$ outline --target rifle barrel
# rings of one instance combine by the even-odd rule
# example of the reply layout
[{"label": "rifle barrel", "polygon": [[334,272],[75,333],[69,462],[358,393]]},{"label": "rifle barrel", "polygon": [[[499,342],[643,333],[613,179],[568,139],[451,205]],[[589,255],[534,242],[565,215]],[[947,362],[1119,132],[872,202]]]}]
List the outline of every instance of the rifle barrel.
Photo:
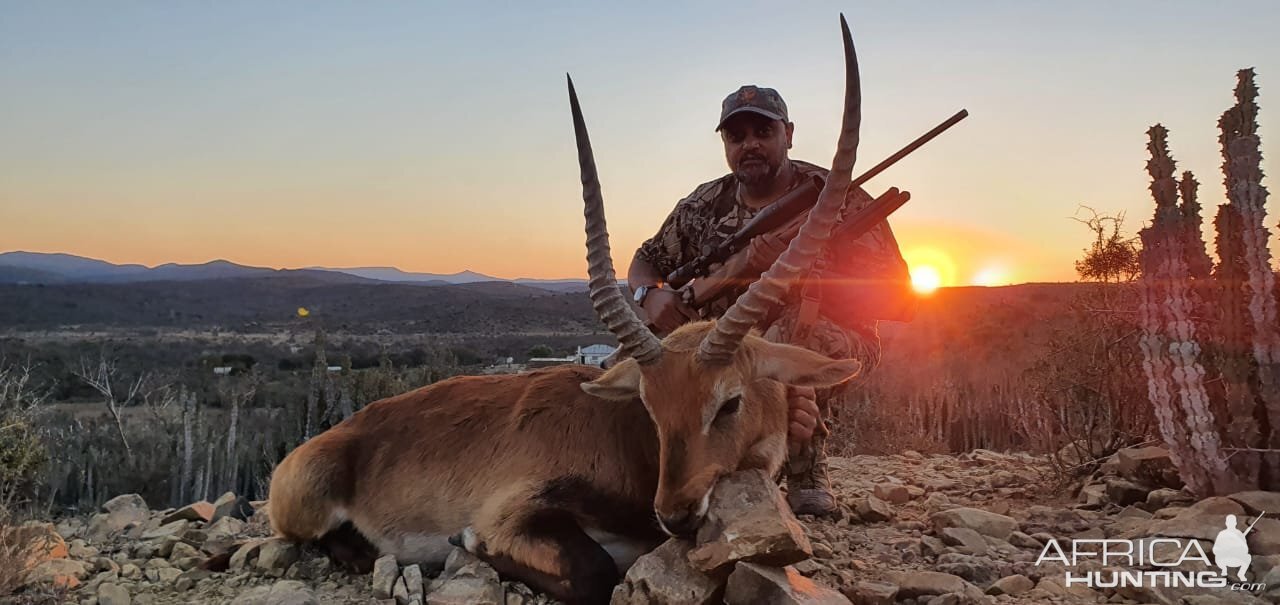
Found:
[{"label": "rifle barrel", "polygon": [[857,188],[887,168],[968,116],[967,109],[962,109],[945,121],[911,142],[898,151],[852,181],[850,187]]},{"label": "rifle barrel", "polygon": [[1243,533],[1246,535],[1253,529],[1256,524],[1266,513],[1266,511],[1262,511],[1260,515],[1255,519]]}]

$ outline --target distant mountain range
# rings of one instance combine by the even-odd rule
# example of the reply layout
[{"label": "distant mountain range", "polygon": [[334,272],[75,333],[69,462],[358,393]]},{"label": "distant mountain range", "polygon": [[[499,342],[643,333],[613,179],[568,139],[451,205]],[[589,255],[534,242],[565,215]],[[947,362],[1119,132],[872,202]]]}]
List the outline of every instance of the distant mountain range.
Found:
[{"label": "distant mountain range", "polygon": [[0,284],[88,284],[210,280],[215,279],[287,277],[308,277],[328,283],[373,283],[386,282],[432,286],[495,282],[513,283],[558,292],[586,291],[586,279],[551,280],[523,278],[508,280],[468,271],[451,274],[439,274],[406,272],[393,267],[364,267],[344,268],[310,267],[299,269],[275,269],[242,265],[223,260],[216,260],[200,264],[183,264],[169,263],[153,267],[134,264],[120,265],[96,259],[61,253],[12,252],[0,253]]}]

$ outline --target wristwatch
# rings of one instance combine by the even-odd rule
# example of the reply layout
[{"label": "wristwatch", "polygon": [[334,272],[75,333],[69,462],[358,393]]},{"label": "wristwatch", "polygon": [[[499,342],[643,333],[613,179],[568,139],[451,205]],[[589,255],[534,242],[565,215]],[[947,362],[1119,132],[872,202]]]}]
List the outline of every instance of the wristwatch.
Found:
[{"label": "wristwatch", "polygon": [[633,299],[637,304],[642,306],[645,298],[650,290],[660,288],[660,284],[656,285],[642,285],[635,290]]}]

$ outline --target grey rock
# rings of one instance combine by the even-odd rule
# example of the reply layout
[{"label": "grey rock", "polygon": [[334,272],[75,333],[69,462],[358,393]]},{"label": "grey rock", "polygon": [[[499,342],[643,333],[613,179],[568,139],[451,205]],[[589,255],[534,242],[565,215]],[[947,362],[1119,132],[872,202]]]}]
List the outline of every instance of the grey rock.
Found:
[{"label": "grey rock", "polygon": [[497,572],[491,567],[478,560],[464,565],[455,572],[437,588],[426,596],[425,605],[505,605],[504,591]]},{"label": "grey rock", "polygon": [[205,530],[206,539],[211,541],[218,540],[222,540],[236,537],[245,530],[245,522],[236,518],[224,516],[212,522]]},{"label": "grey rock", "polygon": [[132,563],[126,563],[120,566],[120,576],[127,579],[136,580],[142,578],[143,574],[142,570],[136,565]]},{"label": "grey rock", "polygon": [[197,558],[202,555],[196,548],[184,542],[177,542],[172,547],[168,559],[172,562],[186,558]]},{"label": "grey rock", "polygon": [[1001,539],[1007,539],[1012,532],[1018,529],[1018,523],[1010,517],[974,508],[954,508],[934,513],[930,518],[936,531],[951,527],[959,527],[971,529],[983,535],[995,537]]},{"label": "grey rock", "polygon": [[873,491],[873,495],[878,498],[891,504],[903,504],[907,502],[911,499],[911,494],[905,485],[886,483],[875,484]]},{"label": "grey rock", "polygon": [[1157,487],[1178,488],[1183,487],[1177,471],[1171,460],[1168,450],[1162,447],[1153,447],[1127,448],[1119,450],[1115,456],[1120,474],[1128,479],[1140,483]]},{"label": "grey rock", "polygon": [[232,555],[229,562],[229,570],[234,571],[239,571],[254,564],[258,558],[261,547],[267,540],[252,540],[239,546]]},{"label": "grey rock", "polygon": [[780,568],[745,562],[736,565],[727,582],[724,601],[726,605],[753,605],[759,603],[767,603],[781,605],[851,605],[850,600],[839,592],[806,578],[790,566]]},{"label": "grey rock", "polygon": [[745,561],[780,566],[791,564],[812,556],[812,548],[803,528],[795,517],[776,484],[761,470],[747,470],[733,473],[721,479],[711,493],[707,516],[697,535],[696,546],[689,554],[689,561],[702,571],[713,575],[727,572],[736,562]]},{"label": "grey rock", "polygon": [[1146,509],[1153,511],[1176,505],[1186,505],[1195,501],[1192,497],[1181,490],[1166,488],[1161,488],[1151,491],[1148,495],[1146,501]]},{"label": "grey rock", "polygon": [[399,576],[399,568],[394,555],[389,554],[379,557],[375,562],[371,577],[371,588],[374,599],[386,599],[392,597],[395,583]]},{"label": "grey rock", "polygon": [[183,591],[190,590],[201,580],[213,577],[214,573],[207,570],[197,569],[189,569],[178,576],[174,583],[176,590]]},{"label": "grey rock", "polygon": [[84,560],[92,559],[99,555],[99,550],[93,547],[87,545],[83,539],[74,539],[68,545],[68,554],[73,558]]},{"label": "grey rock", "polygon": [[872,523],[889,521],[893,519],[894,515],[893,509],[888,503],[873,495],[861,498],[855,501],[855,511],[863,521]]},{"label": "grey rock", "polygon": [[395,601],[399,605],[408,605],[409,599],[409,595],[406,583],[403,577],[401,577],[396,580],[392,591],[392,595]]},{"label": "grey rock", "polygon": [[650,552],[638,558],[623,580],[613,591],[611,603],[615,605],[665,604],[674,605],[679,604],[702,605],[722,602],[723,588],[721,582],[695,568],[687,559],[692,544],[683,540],[670,539]]},{"label": "grey rock", "polygon": [[986,594],[991,595],[1006,595],[1015,596],[1031,590],[1035,587],[1035,583],[1024,575],[1016,574],[1017,575],[1007,576],[996,581],[987,589]]},{"label": "grey rock", "polygon": [[131,527],[139,526],[147,522],[150,516],[150,511],[142,497],[136,494],[116,496],[104,504],[102,508],[106,512],[94,516],[90,523],[86,536],[90,541],[97,542],[105,541]]},{"label": "grey rock", "polygon": [[115,514],[121,512],[145,511],[149,514],[149,509],[144,499],[138,494],[119,495],[109,500],[102,505],[103,511],[109,514]]},{"label": "grey rock", "polygon": [[177,520],[146,531],[140,536],[145,540],[155,540],[170,537],[175,537],[183,532],[188,528],[189,522],[184,520]]},{"label": "grey rock", "polygon": [[1223,516],[1229,514],[1244,515],[1245,511],[1242,505],[1238,502],[1230,498],[1224,497],[1209,497],[1194,503],[1187,510],[1179,514],[1213,514]]},{"label": "grey rock", "polygon": [[206,522],[211,520],[213,512],[213,505],[206,501],[199,501],[176,510],[164,516],[161,521],[162,526],[176,521],[193,521]]},{"label": "grey rock", "polygon": [[923,536],[920,541],[920,545],[922,554],[935,558],[947,552],[948,549],[943,541],[933,536]]},{"label": "grey rock", "polygon": [[157,557],[169,558],[172,553],[173,547],[178,543],[182,541],[178,536],[166,536],[157,540],[157,544],[153,551],[148,553]]},{"label": "grey rock", "polygon": [[97,601],[99,605],[131,605],[132,600],[129,591],[124,587],[118,584],[111,582],[104,582],[98,586],[97,593]]},{"label": "grey rock", "polygon": [[450,553],[446,560],[443,570],[442,576],[449,576],[468,565],[482,562],[477,557],[464,549],[458,548],[454,548]]},{"label": "grey rock", "polygon": [[899,590],[897,585],[887,582],[859,581],[841,591],[855,605],[893,605]]},{"label": "grey rock", "polygon": [[811,577],[819,571],[825,568],[822,564],[812,559],[807,559],[790,566],[789,566],[802,575],[807,577]]},{"label": "grey rock", "polygon": [[172,567],[155,568],[155,574],[158,581],[166,584],[175,582],[182,573],[182,570]]},{"label": "grey rock", "polygon": [[249,501],[245,497],[237,496],[232,492],[226,492],[213,503],[213,512],[210,520],[215,521],[224,518],[231,518],[237,520],[244,521],[252,517],[255,511]]},{"label": "grey rock", "polygon": [[[41,562],[29,571],[26,578],[27,585],[64,585],[70,588],[89,577],[89,571],[82,562],[69,559],[48,559]],[[74,581],[68,580],[74,577]]]},{"label": "grey rock", "polygon": [[892,571],[885,574],[886,578],[899,587],[898,599],[959,593],[969,595],[974,595],[978,598],[982,598],[983,594],[981,590],[959,577],[951,574],[929,571]]},{"label": "grey rock", "polygon": [[1107,538],[1105,531],[1100,528],[1092,528],[1073,534],[1072,538],[1076,540],[1101,540]]},{"label": "grey rock", "polygon": [[1110,478],[1106,483],[1107,499],[1112,503],[1124,508],[1131,504],[1146,503],[1148,494],[1152,491],[1139,483],[1119,478]]},{"label": "grey rock", "polygon": [[948,527],[938,531],[938,537],[947,545],[958,547],[961,552],[973,555],[983,555],[988,551],[988,545],[983,536],[976,531],[965,527]]},{"label": "grey rock", "polygon": [[1075,585],[1068,588],[1063,583],[1061,579],[1045,577],[1038,582],[1034,590],[1058,597],[1075,597],[1083,599],[1093,600],[1099,598],[1099,593],[1087,587]]},{"label": "grey rock", "polygon": [[928,494],[924,501],[925,508],[930,514],[954,507],[949,499],[945,494],[935,492]]},{"label": "grey rock", "polygon": [[246,592],[231,601],[232,605],[319,605],[319,601],[313,593],[301,582],[290,580],[281,580],[270,586],[259,587]]},{"label": "grey rock", "polygon": [[1041,541],[1020,531],[1016,531],[1011,533],[1008,539],[1009,543],[1019,548],[1040,550],[1045,545]]},{"label": "grey rock", "polygon": [[1129,505],[1114,516],[1119,519],[1132,519],[1147,520],[1152,519],[1153,515],[1151,513],[1144,510],[1133,505]]},{"label": "grey rock", "polygon": [[299,550],[297,545],[289,541],[277,538],[273,538],[265,541],[259,546],[257,559],[255,563],[255,568],[259,569],[270,575],[278,577],[283,576],[290,566],[299,559]]},{"label": "grey rock", "polygon": [[424,596],[424,582],[422,573],[419,565],[415,564],[404,567],[402,571],[402,577],[405,581],[408,594],[411,600],[416,597],[421,602]]},{"label": "grey rock", "polygon": [[1248,515],[1257,515],[1263,512],[1271,513],[1280,512],[1280,492],[1260,491],[1240,491],[1227,497],[1240,504]]},{"label": "grey rock", "polygon": [[984,557],[978,557],[956,553],[949,553],[939,558],[934,567],[935,570],[960,577],[979,586],[988,586],[1002,575],[996,570],[994,562]]}]

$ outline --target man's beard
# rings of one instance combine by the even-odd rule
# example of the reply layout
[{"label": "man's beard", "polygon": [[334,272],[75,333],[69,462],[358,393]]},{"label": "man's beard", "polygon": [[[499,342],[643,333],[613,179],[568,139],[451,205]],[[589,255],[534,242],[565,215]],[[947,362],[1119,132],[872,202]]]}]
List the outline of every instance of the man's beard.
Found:
[{"label": "man's beard", "polygon": [[[771,163],[761,156],[749,156],[740,162],[735,174],[740,183],[745,187],[749,189],[765,188],[772,184],[780,169],[780,165]],[[756,162],[746,162],[748,158],[760,160]]]}]

